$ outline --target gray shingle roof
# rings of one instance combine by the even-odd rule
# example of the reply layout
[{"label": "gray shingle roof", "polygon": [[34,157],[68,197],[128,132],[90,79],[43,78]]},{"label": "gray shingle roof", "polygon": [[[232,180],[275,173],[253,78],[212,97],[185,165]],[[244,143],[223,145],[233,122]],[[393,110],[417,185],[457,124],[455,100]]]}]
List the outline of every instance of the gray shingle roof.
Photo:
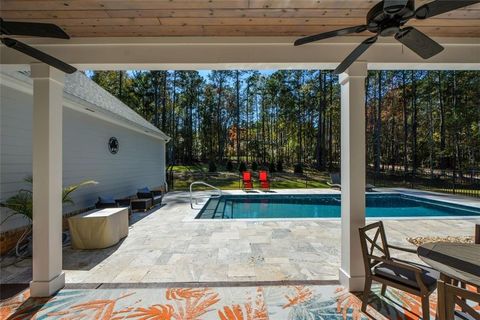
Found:
[{"label": "gray shingle roof", "polygon": [[[169,137],[122,102],[94,82],[81,72],[76,72],[65,76],[65,81],[64,94],[65,98],[83,105],[94,111],[147,132],[160,137],[168,141]],[[9,75],[17,79],[31,84],[32,81],[28,74],[16,72],[5,72]]]}]

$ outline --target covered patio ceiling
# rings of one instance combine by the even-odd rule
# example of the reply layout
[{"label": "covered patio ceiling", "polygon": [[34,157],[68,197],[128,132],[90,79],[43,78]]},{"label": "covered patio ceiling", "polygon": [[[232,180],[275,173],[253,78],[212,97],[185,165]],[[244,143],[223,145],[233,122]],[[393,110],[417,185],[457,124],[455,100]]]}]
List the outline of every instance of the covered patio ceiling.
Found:
[{"label": "covered patio ceiling", "polygon": [[[21,39],[29,44],[82,70],[169,69],[183,70],[202,69],[270,69],[288,68],[307,69],[333,69],[364,39],[372,34],[368,32],[333,38],[298,47],[293,46],[294,40],[298,37],[366,23],[366,14],[379,0],[220,0],[198,1],[180,0],[136,1],[116,0],[61,1],[43,0],[0,0],[0,17],[6,20],[46,22],[56,23],[65,30],[73,39],[65,40],[45,38]],[[480,3],[424,20],[410,20],[408,24],[416,26],[445,47],[444,51],[430,59],[424,60],[391,37],[383,37],[361,56],[361,60],[367,62],[368,69],[478,69],[480,65]],[[0,64],[18,69],[28,69],[33,59],[0,45]],[[416,0],[416,7],[431,1],[425,0]]]},{"label": "covered patio ceiling", "polygon": [[[57,23],[73,37],[141,37],[178,36],[288,36],[297,37],[365,23],[367,12],[379,1],[369,0],[288,0],[217,0],[201,1],[179,0],[138,0],[132,1],[122,0],[54,1],[48,0],[32,1],[2,0],[0,6],[0,16],[5,19]],[[479,4],[451,12],[426,20],[411,20],[409,24],[434,37],[480,37],[480,6]],[[430,0],[416,0],[417,7]]]}]

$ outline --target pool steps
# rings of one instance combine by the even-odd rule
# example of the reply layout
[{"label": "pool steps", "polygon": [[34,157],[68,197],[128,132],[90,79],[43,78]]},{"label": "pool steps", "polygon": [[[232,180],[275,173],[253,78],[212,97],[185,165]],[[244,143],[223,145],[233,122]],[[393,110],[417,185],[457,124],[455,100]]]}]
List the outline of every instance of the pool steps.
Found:
[{"label": "pool steps", "polygon": [[207,204],[200,218],[203,219],[213,219],[215,215],[215,213],[219,204],[219,199],[210,199]]}]

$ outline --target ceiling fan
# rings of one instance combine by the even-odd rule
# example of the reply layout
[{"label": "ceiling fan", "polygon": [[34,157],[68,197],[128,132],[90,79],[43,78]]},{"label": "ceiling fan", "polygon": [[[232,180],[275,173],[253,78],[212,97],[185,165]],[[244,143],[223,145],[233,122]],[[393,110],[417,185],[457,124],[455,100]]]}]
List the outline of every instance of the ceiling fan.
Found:
[{"label": "ceiling fan", "polygon": [[340,64],[334,71],[335,75],[343,72],[373,44],[377,41],[379,36],[383,37],[392,36],[397,40],[424,59],[430,58],[441,52],[444,48],[435,41],[417,29],[411,26],[403,27],[408,20],[413,19],[417,19],[422,20],[480,2],[480,0],[436,0],[423,5],[415,9],[415,0],[383,0],[370,9],[366,18],[366,24],[327,32],[301,38],[295,41],[294,45],[297,46],[312,42],[329,38],[368,31],[375,34],[375,35],[365,40],[350,53]]},{"label": "ceiling fan", "polygon": [[5,21],[0,18],[0,41],[8,47],[14,49],[32,57],[64,72],[70,74],[78,70],[70,65],[56,58],[17,40],[8,37],[4,37],[4,35],[10,36],[11,35],[29,36],[36,37],[46,37],[64,39],[71,39],[58,25],[47,23],[35,23],[27,22]]}]

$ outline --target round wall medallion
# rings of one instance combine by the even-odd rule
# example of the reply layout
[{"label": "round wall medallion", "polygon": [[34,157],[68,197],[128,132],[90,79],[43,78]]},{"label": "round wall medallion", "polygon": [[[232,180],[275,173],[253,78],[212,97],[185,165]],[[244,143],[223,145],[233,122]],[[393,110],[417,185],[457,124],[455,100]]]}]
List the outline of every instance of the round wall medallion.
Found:
[{"label": "round wall medallion", "polygon": [[110,153],[115,154],[118,152],[119,148],[119,143],[117,139],[118,138],[112,137],[109,139],[108,146]]}]

